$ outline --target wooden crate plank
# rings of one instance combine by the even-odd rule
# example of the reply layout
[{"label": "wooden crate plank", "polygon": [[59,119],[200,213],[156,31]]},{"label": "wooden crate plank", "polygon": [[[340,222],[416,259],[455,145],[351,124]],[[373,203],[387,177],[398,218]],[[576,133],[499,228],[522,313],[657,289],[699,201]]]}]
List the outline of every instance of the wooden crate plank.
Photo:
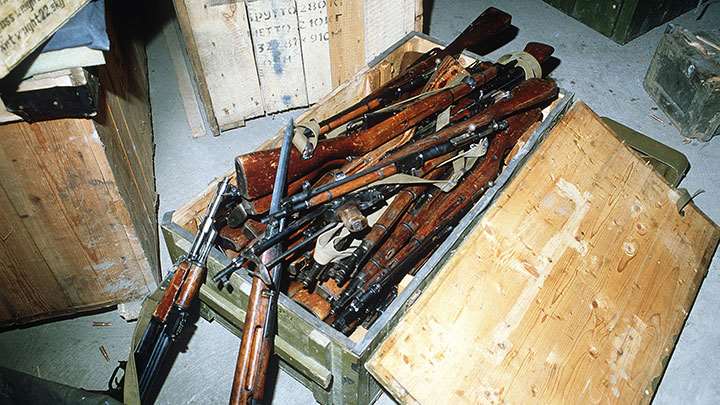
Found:
[{"label": "wooden crate plank", "polygon": [[375,58],[396,42],[396,41],[415,29],[415,20],[416,14],[415,12],[416,0],[365,0],[364,18],[365,40],[365,62],[369,62]]},{"label": "wooden crate plank", "polygon": [[313,104],[331,91],[331,69],[328,25],[327,0],[297,0],[298,23],[302,50],[302,56],[305,74],[308,103]]},{"label": "wooden crate plank", "polygon": [[424,32],[424,21],[423,17],[424,9],[423,0],[415,0],[414,17],[414,26],[413,30],[420,33]]},{"label": "wooden crate plank", "polygon": [[329,1],[327,6],[328,16],[328,27],[330,38],[330,52],[332,87],[336,87],[353,77],[366,63],[365,52],[365,34],[364,19],[365,6],[364,1],[344,1]]},{"label": "wooden crate plank", "polygon": [[[137,256],[147,258],[148,264],[139,268],[150,285],[159,275],[157,216],[157,198],[153,165],[154,147],[150,113],[146,58],[142,26],[142,20],[133,9],[125,7],[119,2],[110,2],[108,12],[113,18],[108,21],[108,34],[115,45],[107,55],[108,64],[100,67],[99,74],[104,100],[95,119],[97,131],[104,146],[103,153],[108,162],[120,195],[124,202],[123,214],[131,219],[138,241],[132,240]],[[117,25],[115,21],[124,21]],[[138,243],[142,248],[138,252]],[[143,249],[145,254],[140,254]]]},{"label": "wooden crate plank", "polygon": [[246,2],[261,91],[266,112],[271,113],[307,106],[308,100],[306,88],[297,12],[295,0],[248,0]]},{"label": "wooden crate plank", "polygon": [[[68,119],[29,124],[23,122],[1,126],[0,146],[5,158],[0,166],[0,182],[10,205],[8,212],[18,215],[28,239],[14,242],[36,246],[38,256],[47,264],[55,281],[48,284],[31,278],[34,294],[64,296],[65,302],[57,302],[53,305],[33,305],[34,300],[24,301],[25,290],[6,290],[7,300],[25,306],[16,311],[17,319],[0,319],[0,323],[23,321],[119,301],[139,298],[148,292],[146,275],[137,269],[148,269],[141,248],[138,252],[137,236],[119,195],[101,143],[91,121],[87,120]],[[9,239],[4,242],[5,255],[22,252],[22,247],[8,244]],[[22,272],[42,271],[42,266],[29,270],[23,262]]]},{"label": "wooden crate plank", "polygon": [[197,43],[193,34],[192,23],[184,0],[173,0],[173,4],[178,22],[184,41],[186,53],[191,66],[196,89],[210,130],[216,136],[220,134],[220,130],[212,106],[212,102],[202,63],[198,51]]},{"label": "wooden crate plank", "polygon": [[[201,71],[195,71],[199,87],[206,86],[211,103],[213,114],[221,130],[227,129],[243,125],[245,119],[263,115],[264,111],[257,70],[255,65],[247,15],[244,3],[239,1],[193,0],[176,0],[176,9],[180,23],[185,36],[189,54],[197,54],[197,64],[201,65]],[[192,42],[187,41],[191,34]],[[181,17],[186,12],[187,18]]]},{"label": "wooden crate plank", "polygon": [[618,140],[589,108],[580,102],[564,117],[456,251],[368,363],[369,371],[402,403],[467,403],[482,402],[537,403],[610,402],[649,403],[706,272],[720,236],[720,230],[692,204],[681,217],[674,206],[678,196],[654,171]]},{"label": "wooden crate plank", "polygon": [[[0,282],[4,287],[4,293],[0,295],[0,319],[20,319],[33,315],[33,311],[48,312],[55,308],[69,307],[73,303],[63,294],[44,294],[34,286],[38,285],[49,286],[58,291],[62,291],[48,264],[34,243],[27,243],[33,239],[23,224],[21,215],[14,208],[4,187],[0,192]],[[10,162],[4,152],[0,149],[0,156],[3,162]],[[26,268],[32,268],[32,272],[27,272]]]},{"label": "wooden crate plank", "polygon": [[185,58],[183,54],[183,50],[176,27],[175,23],[168,23],[163,26],[162,33],[172,60],[178,86],[179,93],[182,100],[186,118],[192,137],[195,138],[205,136],[207,132],[204,119],[202,115],[202,111],[197,99],[195,90],[192,84],[192,80],[186,65]]},{"label": "wooden crate plank", "polygon": [[89,0],[26,0],[22,1],[0,1],[0,78],[4,76],[27,55],[47,39],[82,7],[86,4]]}]

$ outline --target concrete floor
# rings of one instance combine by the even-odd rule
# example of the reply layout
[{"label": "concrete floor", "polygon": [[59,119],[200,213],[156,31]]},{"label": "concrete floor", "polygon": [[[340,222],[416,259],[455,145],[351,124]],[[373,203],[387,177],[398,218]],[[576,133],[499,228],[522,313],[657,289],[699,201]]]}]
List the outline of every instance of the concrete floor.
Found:
[{"label": "concrete floor", "polygon": [[[707,191],[694,201],[714,222],[720,222],[720,184],[716,177],[720,160],[720,139],[707,143],[685,142],[642,89],[642,80],[665,26],[659,27],[624,46],[620,46],[538,0],[518,0],[510,2],[436,0],[426,15],[430,15],[430,34],[443,40],[450,40],[487,6],[494,5],[512,14],[514,24],[520,28],[518,38],[489,56],[494,58],[510,50],[521,49],[527,41],[540,41],[553,45],[562,63],[552,75],[561,86],[573,92],[601,115],[606,115],[649,135],[686,154],[693,167],[681,186],[693,191],[701,188]],[[208,137],[194,139],[190,137],[165,40],[160,35],[148,45],[153,122],[156,140],[156,172],[161,214],[177,207],[203,190],[212,179],[230,169],[234,155],[252,150],[281,126],[288,117],[300,114],[300,110],[248,122],[246,127],[227,132],[218,138]],[[133,323],[127,324],[113,310],[0,333],[0,364],[71,385],[92,389],[104,389],[116,361],[127,358]],[[720,396],[720,321],[720,288],[719,261],[716,255],[654,399],[657,404],[683,403],[715,404]],[[223,403],[227,402],[239,340],[220,326],[200,320],[184,352],[178,356],[158,399],[158,403]],[[279,372],[276,383],[273,404],[305,404],[314,402],[311,393],[285,373]],[[720,5],[713,5],[699,22],[691,12],[672,22],[692,29],[714,29],[720,26]],[[98,349],[103,344],[111,355],[111,362],[105,362]],[[92,321],[110,321],[113,326],[104,328],[92,327]],[[164,267],[170,264],[165,248],[161,246]],[[390,404],[394,402],[384,394],[379,403]]]}]

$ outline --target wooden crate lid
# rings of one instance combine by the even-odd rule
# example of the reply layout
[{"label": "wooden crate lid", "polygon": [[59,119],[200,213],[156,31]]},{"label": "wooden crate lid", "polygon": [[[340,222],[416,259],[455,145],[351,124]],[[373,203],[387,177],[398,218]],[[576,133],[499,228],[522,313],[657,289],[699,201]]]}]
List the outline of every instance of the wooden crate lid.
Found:
[{"label": "wooden crate lid", "polygon": [[8,74],[10,70],[48,38],[90,0],[36,0],[34,1],[14,1],[4,2],[0,6],[0,79]]},{"label": "wooden crate lid", "polygon": [[401,403],[473,403],[477,402],[540,403],[650,402],[715,251],[720,233],[719,228],[691,203],[681,217],[676,208],[677,193],[614,136],[587,106],[579,102],[556,126],[500,196],[365,365],[375,378]]}]

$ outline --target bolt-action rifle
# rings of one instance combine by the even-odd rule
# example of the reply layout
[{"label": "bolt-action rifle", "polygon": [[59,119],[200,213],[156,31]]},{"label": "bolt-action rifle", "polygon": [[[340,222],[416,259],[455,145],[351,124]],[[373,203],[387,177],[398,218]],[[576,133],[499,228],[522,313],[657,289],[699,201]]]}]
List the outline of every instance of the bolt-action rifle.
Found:
[{"label": "bolt-action rifle", "polygon": [[491,141],[487,152],[481,163],[473,168],[463,181],[452,191],[440,195],[423,208],[423,214],[417,219],[412,237],[394,255],[381,258],[380,262],[370,263],[375,269],[370,271],[372,276],[363,287],[350,292],[342,297],[346,307],[335,307],[335,312],[344,309],[333,322],[333,326],[347,334],[363,317],[372,313],[374,307],[379,304],[384,293],[389,292],[389,288],[394,285],[427,254],[429,250],[447,235],[458,221],[487,190],[502,168],[504,157],[513,147],[521,135],[542,118],[539,108],[508,117],[508,128],[495,136]]},{"label": "bolt-action rifle", "polygon": [[[468,118],[495,101],[500,91],[509,90],[530,76],[519,64],[520,60],[509,60],[504,63],[482,64],[483,69],[474,73],[457,85],[431,92],[426,96],[410,103],[402,109],[372,127],[362,129],[353,135],[347,135],[320,141],[310,159],[304,159],[300,151],[294,150],[291,156],[293,171],[289,176],[290,183],[300,179],[312,180],[310,174],[319,174],[342,163],[347,156],[360,156],[374,149],[450,106],[459,104],[464,107],[459,110],[455,107],[453,123]],[[272,149],[248,153],[237,157],[235,161],[239,190],[245,200],[254,200],[270,194],[272,190],[272,173],[266,170],[269,164],[277,161],[279,149]],[[538,43],[529,43],[523,51],[526,58],[539,67],[552,55],[553,47]],[[468,103],[462,104],[468,96],[472,98]],[[300,184],[293,183],[294,189]]]},{"label": "bolt-action rifle", "polygon": [[491,6],[481,14],[457,37],[445,48],[434,48],[424,54],[403,72],[347,109],[342,111],[331,117],[320,122],[320,133],[324,134],[360,117],[369,112],[388,105],[403,96],[423,86],[429,79],[435,68],[438,60],[442,60],[447,56],[458,57],[464,50],[488,41],[510,27],[511,15]]},{"label": "bolt-action rifle", "polygon": [[[430,160],[485,137],[498,129],[497,125],[502,125],[499,120],[517,112],[525,110],[551,98],[558,92],[554,82],[542,79],[529,79],[520,84],[510,92],[509,96],[497,102],[470,119],[446,128],[430,136],[402,148],[377,165],[354,174],[313,189],[307,189],[288,198],[283,202],[283,208],[271,215],[279,218],[323,204],[333,199],[359,189],[396,173],[410,173],[422,169],[432,169],[423,166]],[[493,121],[497,121],[494,125],[490,125]]]}]

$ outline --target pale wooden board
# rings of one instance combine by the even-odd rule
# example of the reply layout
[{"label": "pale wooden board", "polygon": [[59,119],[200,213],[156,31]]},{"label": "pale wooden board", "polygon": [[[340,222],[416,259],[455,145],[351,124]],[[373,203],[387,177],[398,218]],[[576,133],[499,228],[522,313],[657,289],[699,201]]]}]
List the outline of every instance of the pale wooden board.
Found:
[{"label": "pale wooden board", "polygon": [[713,256],[719,237],[718,228],[691,203],[682,217],[675,208],[676,193],[612,134],[586,105],[579,103],[564,117],[463,242],[366,365],[373,375],[402,403],[646,403],[650,401]]},{"label": "pale wooden board", "polygon": [[212,107],[212,103],[208,86],[205,78],[205,74],[198,50],[197,43],[193,34],[192,23],[186,5],[185,0],[173,0],[173,4],[177,20],[180,27],[184,42],[185,48],[185,54],[191,66],[194,80],[194,87],[197,91],[207,122],[208,126],[212,133],[217,137],[220,133],[220,129]]},{"label": "pale wooden board", "polygon": [[273,113],[299,107],[307,106],[308,100],[306,88],[296,5],[294,0],[246,0],[249,21],[263,102],[267,113]]},{"label": "pale wooden board", "polygon": [[17,121],[22,120],[22,118],[12,113],[7,111],[6,107],[1,99],[0,100],[0,124],[4,123]]},{"label": "pale wooden board", "polygon": [[416,0],[365,0],[364,20],[365,34],[365,61],[369,62],[401,38],[411,31],[415,30],[416,4]]},{"label": "pale wooden board", "polygon": [[115,179],[92,121],[76,119],[66,119],[31,124],[20,122],[0,126],[0,271],[0,283],[4,286],[0,308],[0,324],[28,321],[97,307],[142,297],[150,291],[148,284],[152,282],[149,266],[125,205],[117,190]]},{"label": "pale wooden board", "polygon": [[179,93],[182,100],[187,122],[193,138],[205,136],[207,132],[202,114],[191,79],[185,60],[175,23],[168,23],[163,26],[162,33],[170,54],[177,80]]},{"label": "pale wooden board", "polygon": [[364,16],[365,2],[360,0],[352,1],[341,0],[343,1],[329,1],[327,5],[328,19],[328,27],[330,38],[330,52],[332,87],[336,87],[348,80],[365,65],[365,39]]},{"label": "pale wooden board", "polygon": [[[203,0],[176,0],[176,9],[190,55],[195,54],[197,61],[193,63],[199,87],[204,86],[208,92],[213,113],[220,130],[241,126],[247,118],[256,117],[264,114],[263,102],[258,79],[258,74],[254,61],[253,50],[246,10],[243,2]],[[185,11],[188,18],[180,18]],[[199,63],[202,69],[196,68]]]},{"label": "pale wooden board", "polygon": [[68,48],[36,54],[32,56],[32,61],[27,67],[23,63],[23,78],[33,77],[40,74],[49,73],[75,67],[85,67],[103,65],[105,62],[103,51],[84,47],[75,47],[73,48]]},{"label": "pale wooden board", "polygon": [[309,104],[314,104],[332,90],[329,39],[327,9],[327,0],[296,0],[299,33],[301,40],[302,56],[305,74],[307,96]]},{"label": "pale wooden board", "polygon": [[0,78],[5,76],[13,67],[58,29],[82,7],[86,4],[89,0],[2,0],[0,4]]}]

